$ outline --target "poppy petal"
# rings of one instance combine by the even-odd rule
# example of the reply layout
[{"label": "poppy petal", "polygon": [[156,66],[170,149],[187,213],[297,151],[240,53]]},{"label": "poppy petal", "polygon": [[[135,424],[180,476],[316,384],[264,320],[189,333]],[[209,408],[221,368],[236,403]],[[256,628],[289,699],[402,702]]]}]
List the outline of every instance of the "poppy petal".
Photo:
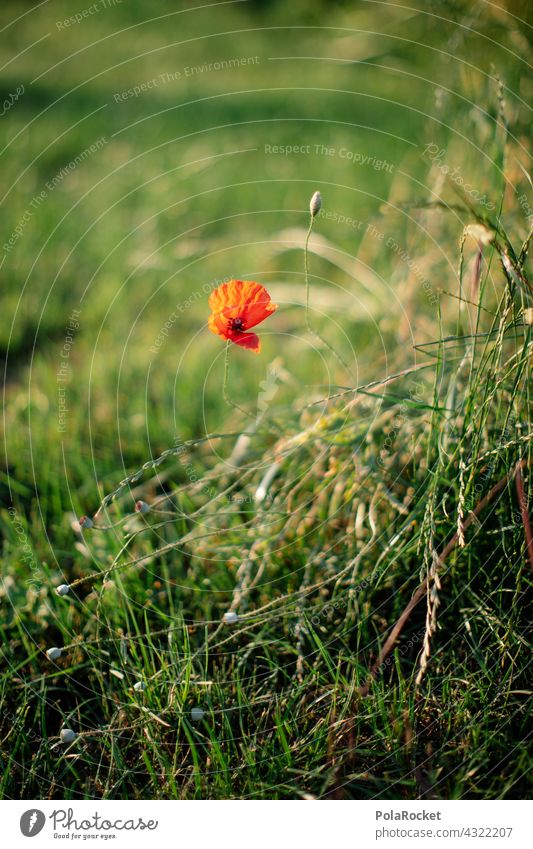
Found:
[{"label": "poppy petal", "polygon": [[211,314],[208,319],[208,326],[212,333],[228,338],[226,333],[227,323],[221,315],[222,314]]},{"label": "poppy petal", "polygon": [[242,333],[234,332],[231,336],[231,341],[240,346],[256,353],[259,353],[261,345],[259,337],[254,333]]}]

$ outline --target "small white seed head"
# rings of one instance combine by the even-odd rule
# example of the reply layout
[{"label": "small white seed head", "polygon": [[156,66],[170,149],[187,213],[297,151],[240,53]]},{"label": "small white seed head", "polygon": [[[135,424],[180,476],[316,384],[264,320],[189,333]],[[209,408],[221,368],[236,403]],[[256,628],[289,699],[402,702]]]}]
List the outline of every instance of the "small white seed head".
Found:
[{"label": "small white seed head", "polygon": [[228,625],[236,624],[240,620],[236,611],[230,610],[225,613],[223,617],[223,622]]},{"label": "small white seed head", "polygon": [[193,707],[190,714],[192,722],[199,722],[203,719],[204,715],[204,711],[202,708],[198,707]]},{"label": "small white seed head", "polygon": [[87,529],[89,529],[93,527],[93,522],[91,518],[87,516],[81,516],[78,521],[80,528]]},{"label": "small white seed head", "polygon": [[145,514],[149,512],[151,508],[149,504],[141,500],[138,500],[135,504],[135,511],[142,514]]},{"label": "small white seed head", "polygon": [[62,652],[61,648],[55,647],[50,647],[46,652],[47,658],[52,661],[54,661],[61,657]]},{"label": "small white seed head", "polygon": [[70,585],[68,584],[61,584],[56,588],[56,592],[59,596],[63,596],[67,595],[70,591]]},{"label": "small white seed head", "polygon": [[486,246],[490,244],[494,241],[495,235],[494,231],[491,230],[483,225],[477,224],[473,224],[466,227],[466,233],[476,240],[480,246]]},{"label": "small white seed head", "polygon": [[133,685],[133,689],[138,692],[144,692],[146,688],[146,684],[142,681],[138,681]]},{"label": "small white seed head", "polygon": [[320,192],[316,191],[313,195],[310,201],[310,212],[312,217],[314,218],[320,210],[322,205],[322,201]]},{"label": "small white seed head", "polygon": [[62,743],[68,744],[73,742],[77,738],[77,734],[72,730],[68,728],[63,728],[60,732],[60,738]]},{"label": "small white seed head", "polygon": [[533,307],[530,307],[525,309],[523,314],[524,322],[528,325],[533,325]]},{"label": "small white seed head", "polygon": [[266,497],[268,490],[278,471],[279,467],[279,463],[273,463],[267,470],[262,479],[254,495],[254,498],[257,503],[261,503]]}]

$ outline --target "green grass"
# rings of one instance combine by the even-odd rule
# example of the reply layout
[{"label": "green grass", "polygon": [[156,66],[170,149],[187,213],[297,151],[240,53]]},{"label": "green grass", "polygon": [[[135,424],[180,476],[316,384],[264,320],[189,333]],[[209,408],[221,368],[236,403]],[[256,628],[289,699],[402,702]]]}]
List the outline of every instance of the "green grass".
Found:
[{"label": "green grass", "polygon": [[[4,321],[0,322],[0,345],[5,363],[1,531],[3,543],[0,625],[2,657],[0,754],[3,798],[525,798],[530,792],[531,675],[529,666],[531,567],[520,481],[531,504],[531,285],[528,270],[528,81],[523,58],[529,42],[524,3],[475,14],[467,3],[421,4],[421,10],[371,4],[230,4],[192,12],[157,3],[125,2],[62,31],[55,24],[77,11],[55,0],[18,19],[1,45],[3,101],[23,83],[25,91],[0,120],[4,245],[30,209],[13,249],[0,251]],[[208,289],[228,277],[260,280],[280,307],[260,328],[261,356],[231,348],[228,392],[237,409],[223,401],[224,345],[206,330]],[[310,195],[317,189],[324,200],[309,243],[311,326],[325,341],[306,331],[304,249]],[[431,143],[490,206],[478,203],[423,152]],[[425,579],[431,591],[410,613],[391,653],[383,651],[394,624]],[[253,65],[187,76],[185,69],[239,57],[259,57]],[[114,94],[179,70],[183,76],[117,103]],[[74,517],[93,513],[107,496],[97,527],[79,533]],[[28,11],[26,4],[9,2],[2,7],[0,27]],[[46,190],[46,184],[101,138],[105,142]],[[309,153],[270,154],[264,146],[309,145]],[[58,741],[62,726],[80,735],[69,747]],[[275,466],[264,499],[255,497],[266,473]],[[137,497],[152,505],[149,514],[132,513]],[[239,610],[236,625],[221,622],[228,609]],[[64,582],[77,583],[67,597],[54,592]],[[53,645],[64,649],[55,663],[44,654]],[[479,504],[502,481],[484,508]]]}]

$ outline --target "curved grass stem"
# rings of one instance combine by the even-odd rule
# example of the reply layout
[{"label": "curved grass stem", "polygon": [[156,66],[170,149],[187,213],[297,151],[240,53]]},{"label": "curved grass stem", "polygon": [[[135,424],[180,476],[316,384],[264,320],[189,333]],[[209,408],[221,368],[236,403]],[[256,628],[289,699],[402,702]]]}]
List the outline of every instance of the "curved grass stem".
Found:
[{"label": "curved grass stem", "polygon": [[319,332],[312,328],[309,316],[310,294],[309,263],[308,256],[309,250],[309,242],[314,223],[314,216],[311,214],[309,227],[306,236],[304,252],[304,267],[306,290],[306,302],[305,313],[307,330],[327,348],[333,355],[342,367],[349,373],[349,367],[340,354],[323,338]]},{"label": "curved grass stem", "polygon": [[229,353],[231,342],[228,340],[225,347],[224,369],[223,384],[223,396],[226,404],[245,415],[249,419],[251,414],[231,399],[228,392],[229,368]]}]

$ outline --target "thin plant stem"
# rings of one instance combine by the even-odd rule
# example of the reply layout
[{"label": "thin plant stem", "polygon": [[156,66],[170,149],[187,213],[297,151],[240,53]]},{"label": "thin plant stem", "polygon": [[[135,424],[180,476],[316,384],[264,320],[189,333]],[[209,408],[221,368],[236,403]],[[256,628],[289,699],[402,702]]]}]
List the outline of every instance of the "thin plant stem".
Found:
[{"label": "thin plant stem", "polygon": [[[370,668],[369,681],[359,689],[359,695],[364,696],[368,695],[372,682],[377,676],[394,647],[397,640],[412,612],[422,599],[426,597],[429,584],[427,576],[420,584],[400,616],[396,621],[389,634],[375,664]],[[463,533],[474,522],[479,515],[522,469],[528,465],[527,460],[520,460],[513,470],[500,479],[478,503],[463,523]],[[441,553],[436,555],[438,564],[444,565],[446,559],[454,549],[460,539],[457,531],[444,548]]]},{"label": "thin plant stem", "polygon": [[309,270],[308,263],[308,249],[310,237],[313,229],[314,221],[314,216],[311,215],[310,222],[305,241],[304,258],[304,264],[306,288],[306,313],[305,311],[307,329],[311,332],[313,332],[310,323],[309,314],[310,292]]},{"label": "thin plant stem", "polygon": [[533,532],[529,515],[527,499],[525,492],[524,487],[521,469],[522,464],[519,462],[516,468],[516,473],[515,482],[518,498],[520,511],[523,524],[526,542],[526,549],[530,565],[533,571]]},{"label": "thin plant stem", "polygon": [[310,295],[310,287],[308,251],[310,237],[313,229],[314,221],[314,216],[311,214],[309,227],[306,236],[304,252],[304,266],[306,289],[306,304],[305,313],[307,330],[325,346],[334,356],[343,368],[349,373],[349,368],[347,364],[338,352],[322,337],[318,331],[314,330],[311,326],[309,315]]},{"label": "thin plant stem", "polygon": [[223,385],[223,396],[225,401],[229,406],[242,413],[248,418],[250,418],[250,414],[230,398],[228,391],[229,371],[229,352],[231,343],[229,339],[226,343],[225,351]]}]

